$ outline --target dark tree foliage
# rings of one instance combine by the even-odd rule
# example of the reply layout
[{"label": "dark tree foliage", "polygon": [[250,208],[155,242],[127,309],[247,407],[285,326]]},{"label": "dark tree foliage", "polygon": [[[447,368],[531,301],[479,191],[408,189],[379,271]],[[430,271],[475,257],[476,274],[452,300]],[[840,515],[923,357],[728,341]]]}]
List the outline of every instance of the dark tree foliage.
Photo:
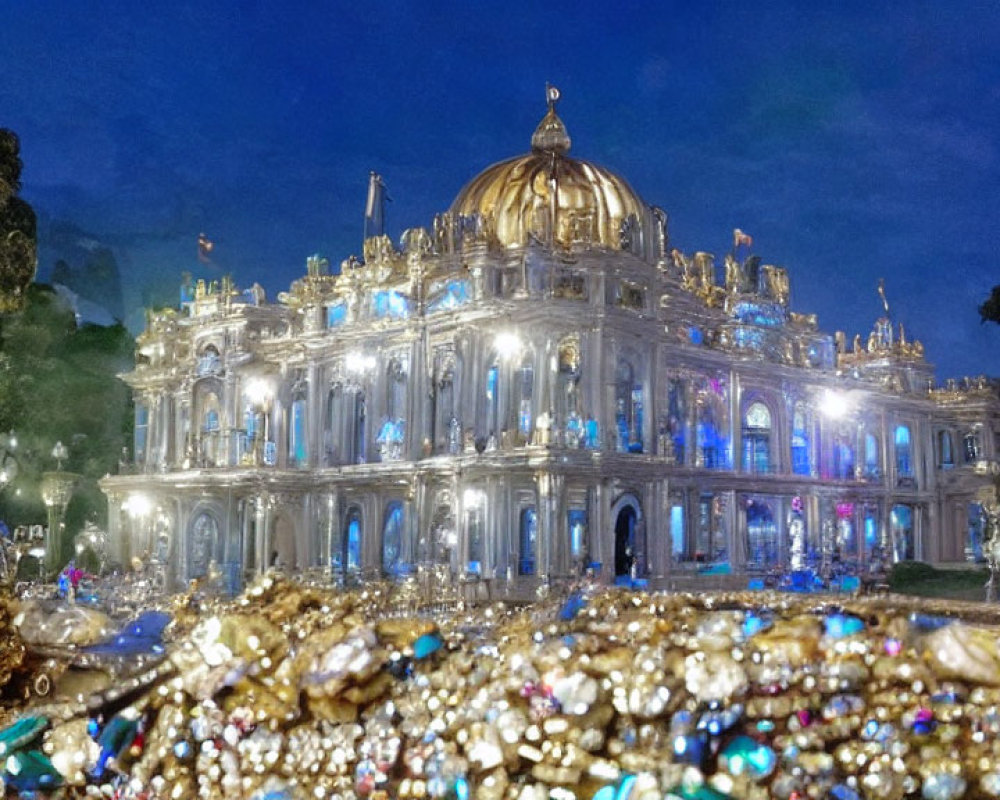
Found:
[{"label": "dark tree foliage", "polygon": [[22,164],[19,154],[20,144],[15,132],[0,127],[0,311],[17,310],[23,306],[26,290],[34,278],[37,263],[36,218],[32,207],[18,196]]},{"label": "dark tree foliage", "polygon": [[58,440],[70,450],[63,468],[82,476],[67,512],[67,536],[71,536],[91,517],[104,524],[106,505],[96,480],[116,470],[121,451],[131,437],[132,417],[129,390],[116,375],[133,365],[134,341],[123,326],[76,325],[74,314],[49,287],[34,284],[26,291],[24,309],[0,316],[0,431],[13,431],[17,434],[19,471],[15,483],[0,493],[0,517],[10,525],[43,522],[46,516],[39,489],[40,473],[57,468],[50,451]]},{"label": "dark tree foliage", "polygon": [[989,297],[978,308],[981,318],[981,322],[991,321],[1000,325],[1000,284],[994,286]]}]

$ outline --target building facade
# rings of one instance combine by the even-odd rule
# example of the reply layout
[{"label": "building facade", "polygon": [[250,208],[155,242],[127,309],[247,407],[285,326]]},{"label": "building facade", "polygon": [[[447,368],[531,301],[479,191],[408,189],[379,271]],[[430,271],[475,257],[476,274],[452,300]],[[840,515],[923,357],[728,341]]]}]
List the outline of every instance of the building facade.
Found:
[{"label": "building facade", "polygon": [[977,558],[982,521],[977,495],[990,481],[1000,427],[996,389],[983,379],[935,387],[921,347],[885,312],[866,339],[821,332],[814,317],[789,311],[789,274],[752,254],[749,237],[736,230],[733,249],[719,265],[709,253],[684,254],[670,245],[666,213],[643,202],[624,179],[595,164],[569,157],[570,138],[551,101],[526,154],[491,166],[471,181],[431,227],[406,230],[398,248],[383,234],[366,238],[363,260],[349,258],[335,275],[318,256],[308,259],[306,274],[270,304],[259,289],[199,283],[177,310],[150,314],[128,381],[136,402],[134,464],[103,480],[117,557],[124,562],[139,555],[160,564],[173,585],[204,575],[214,560],[235,584],[272,565],[352,576],[401,575],[423,566],[523,586],[592,568],[607,579],[626,574],[658,578],[698,567],[749,572],[810,565],[823,556],[863,563],[877,554],[936,562]]}]

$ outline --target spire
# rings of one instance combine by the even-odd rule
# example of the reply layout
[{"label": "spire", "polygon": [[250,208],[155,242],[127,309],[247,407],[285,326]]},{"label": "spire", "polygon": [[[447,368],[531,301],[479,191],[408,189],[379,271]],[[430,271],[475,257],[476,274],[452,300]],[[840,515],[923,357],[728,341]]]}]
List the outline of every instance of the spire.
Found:
[{"label": "spire", "polygon": [[571,145],[571,140],[562,121],[556,113],[555,106],[561,96],[558,89],[550,84],[546,84],[546,92],[548,111],[536,129],[532,137],[531,144],[533,150],[561,154],[567,152]]}]

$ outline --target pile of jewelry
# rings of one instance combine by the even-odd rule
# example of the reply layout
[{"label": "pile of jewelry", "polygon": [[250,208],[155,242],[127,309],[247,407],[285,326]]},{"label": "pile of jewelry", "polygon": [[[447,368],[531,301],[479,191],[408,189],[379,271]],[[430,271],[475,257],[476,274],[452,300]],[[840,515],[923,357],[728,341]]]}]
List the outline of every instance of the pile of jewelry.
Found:
[{"label": "pile of jewelry", "polygon": [[4,780],[9,793],[61,790],[65,797],[160,798],[326,798],[504,800],[660,800],[664,798],[922,798],[1000,797],[1000,632],[989,611],[963,604],[936,607],[899,598],[857,599],[753,593],[690,595],[636,593],[584,587],[520,610],[494,606],[435,617],[404,613],[398,597],[383,587],[340,593],[267,577],[234,602],[197,604],[188,596],[176,604],[161,655],[91,698],[70,698],[11,712],[0,735]]}]

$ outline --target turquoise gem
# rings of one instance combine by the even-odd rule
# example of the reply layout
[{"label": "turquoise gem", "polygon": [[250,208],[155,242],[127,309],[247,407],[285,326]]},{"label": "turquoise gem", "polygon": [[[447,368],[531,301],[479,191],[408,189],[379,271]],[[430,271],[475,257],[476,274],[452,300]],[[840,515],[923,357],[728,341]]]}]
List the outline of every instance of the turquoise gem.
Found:
[{"label": "turquoise gem", "polygon": [[108,723],[97,738],[97,743],[102,747],[94,771],[95,777],[101,777],[109,761],[113,758],[118,758],[135,740],[138,730],[138,720],[128,719],[117,714]]},{"label": "turquoise gem", "polygon": [[688,800],[733,800],[730,796],[719,791],[704,783],[693,787],[687,788],[680,786],[675,787],[668,792],[668,796],[676,796]]},{"label": "turquoise gem", "polygon": [[0,732],[0,756],[19,749],[28,744],[43,732],[49,726],[49,720],[44,716],[29,716],[21,719]]},{"label": "turquoise gem", "polygon": [[622,779],[615,796],[615,800],[629,800],[636,782],[636,776],[632,775],[625,775]]},{"label": "turquoise gem", "polygon": [[413,645],[414,657],[419,660],[428,657],[443,646],[443,640],[440,635],[435,631],[421,636],[416,639]]},{"label": "turquoise gem", "polygon": [[831,613],[825,619],[825,633],[833,638],[841,638],[854,635],[862,632],[865,628],[865,624],[863,620],[856,616],[842,613]]},{"label": "turquoise gem", "polygon": [[611,785],[606,785],[597,791],[591,800],[614,800],[615,792],[615,787]]},{"label": "turquoise gem", "polygon": [[4,778],[8,787],[12,787],[20,793],[25,793],[58,788],[62,783],[62,777],[44,754],[37,750],[29,750],[15,753],[6,759]]},{"label": "turquoise gem", "polygon": [[769,776],[775,768],[777,760],[775,753],[771,748],[754,740],[750,736],[741,735],[736,737],[726,745],[721,754],[722,761],[726,769],[733,775],[738,776],[746,773],[752,780],[760,780]]}]

